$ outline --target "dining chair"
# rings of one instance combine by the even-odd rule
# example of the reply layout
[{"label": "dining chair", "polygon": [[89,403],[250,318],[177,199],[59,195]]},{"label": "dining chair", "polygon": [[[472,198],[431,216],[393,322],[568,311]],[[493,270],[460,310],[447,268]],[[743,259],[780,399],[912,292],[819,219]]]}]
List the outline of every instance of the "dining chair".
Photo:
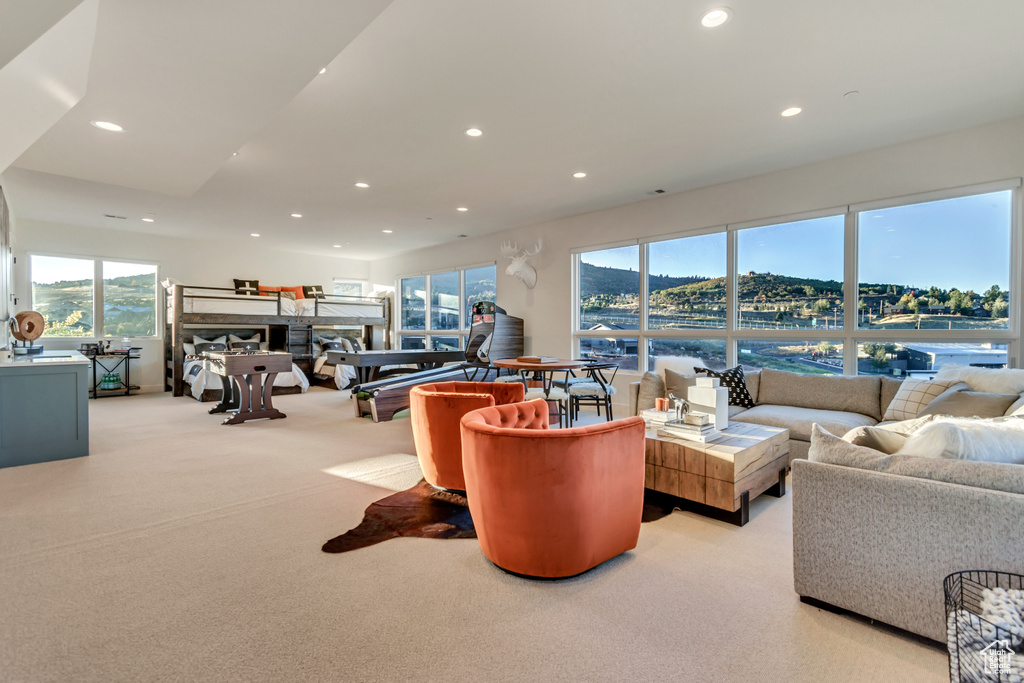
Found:
[{"label": "dining chair", "polygon": [[572,425],[573,420],[578,419],[580,405],[594,405],[600,417],[602,405],[605,409],[606,421],[613,421],[612,397],[616,392],[613,382],[619,366],[617,363],[599,362],[586,366],[587,377],[581,378],[583,381],[574,382],[568,385],[569,405],[569,424]]}]

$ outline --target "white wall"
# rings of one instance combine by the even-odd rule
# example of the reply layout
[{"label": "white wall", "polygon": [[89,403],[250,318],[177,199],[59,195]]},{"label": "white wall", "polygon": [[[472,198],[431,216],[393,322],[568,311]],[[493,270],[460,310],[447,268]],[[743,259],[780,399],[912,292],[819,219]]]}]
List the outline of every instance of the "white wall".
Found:
[{"label": "white wall", "polygon": [[[369,263],[361,260],[303,255],[265,248],[247,240],[236,243],[207,242],[143,234],[120,230],[102,230],[23,219],[12,216],[14,256],[18,259],[14,269],[14,288],[18,303],[14,310],[28,310],[31,305],[28,253],[106,258],[159,264],[159,279],[170,277],[185,283],[200,286],[233,286],[233,277],[257,279],[263,284],[274,286],[322,285],[330,292],[333,278],[369,279]],[[132,368],[132,383],[140,385],[142,391],[163,391],[163,339],[139,339],[135,345],[143,347],[142,358]],[[48,349],[78,348],[82,339],[64,340],[53,338],[42,341]]]},{"label": "white wall", "polygon": [[[525,319],[527,352],[567,357],[572,353],[571,322],[572,310],[570,252],[575,247],[613,243],[630,238],[666,235],[737,223],[1024,176],[1024,117],[683,193],[652,198],[642,202],[448,244],[373,262],[370,276],[377,282],[393,282],[396,277],[498,259],[498,303],[509,312]],[[543,237],[544,250],[531,261],[539,273],[536,289],[528,290],[518,281],[503,274],[506,261],[500,257],[499,246],[504,239],[518,241],[521,246],[530,244]],[[634,373],[620,373],[619,400],[625,402],[624,385],[637,378]],[[1023,312],[1019,288],[1011,284],[1019,315]]]}]

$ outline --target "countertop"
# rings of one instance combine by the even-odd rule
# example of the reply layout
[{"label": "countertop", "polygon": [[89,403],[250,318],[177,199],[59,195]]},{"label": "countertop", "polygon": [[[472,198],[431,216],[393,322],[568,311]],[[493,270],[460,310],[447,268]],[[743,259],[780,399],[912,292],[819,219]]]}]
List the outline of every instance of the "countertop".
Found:
[{"label": "countertop", "polygon": [[10,361],[0,362],[0,372],[7,368],[32,366],[47,367],[58,365],[86,365],[91,363],[87,357],[75,350],[48,350],[39,354],[27,355],[13,355]]}]

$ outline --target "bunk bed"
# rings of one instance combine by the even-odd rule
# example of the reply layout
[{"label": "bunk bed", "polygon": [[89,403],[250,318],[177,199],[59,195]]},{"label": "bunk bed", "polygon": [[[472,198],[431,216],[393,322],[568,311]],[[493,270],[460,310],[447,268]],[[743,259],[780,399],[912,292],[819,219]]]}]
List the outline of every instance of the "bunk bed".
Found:
[{"label": "bunk bed", "polygon": [[250,337],[253,331],[265,330],[269,348],[291,352],[294,361],[308,377],[313,374],[313,342],[330,328],[345,327],[362,327],[363,347],[373,348],[375,328],[380,328],[378,336],[385,348],[390,348],[391,301],[388,295],[361,297],[334,295],[319,295],[315,298],[293,300],[275,290],[256,296],[236,294],[236,289],[228,287],[201,287],[169,282],[166,287],[165,308],[165,322],[166,390],[177,396],[185,395],[185,346],[194,334],[215,330],[222,334],[234,331]]}]

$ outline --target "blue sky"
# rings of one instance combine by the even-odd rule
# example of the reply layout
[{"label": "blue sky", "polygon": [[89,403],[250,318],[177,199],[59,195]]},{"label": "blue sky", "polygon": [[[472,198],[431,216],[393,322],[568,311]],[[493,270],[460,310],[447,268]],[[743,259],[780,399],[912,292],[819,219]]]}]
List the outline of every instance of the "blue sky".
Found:
[{"label": "blue sky", "polygon": [[[971,289],[980,294],[994,284],[1008,290],[1011,211],[1011,191],[986,194],[860,213],[859,247],[860,281],[928,287]],[[769,272],[797,277],[843,280],[844,219],[843,215],[738,231],[738,272]],[[657,275],[685,276],[690,275],[721,276],[725,274],[726,246],[725,233],[717,233],[650,244],[650,273]],[[583,261],[602,266],[638,269],[639,246],[630,246],[583,254]]]}]

